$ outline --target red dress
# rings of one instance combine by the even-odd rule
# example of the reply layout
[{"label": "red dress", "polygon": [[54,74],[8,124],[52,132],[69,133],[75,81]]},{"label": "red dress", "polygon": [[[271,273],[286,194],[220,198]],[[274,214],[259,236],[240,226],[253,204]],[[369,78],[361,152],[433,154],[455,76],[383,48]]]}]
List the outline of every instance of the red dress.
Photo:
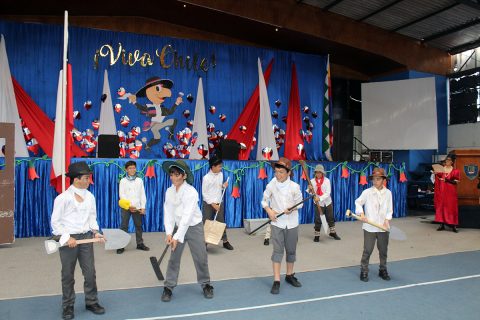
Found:
[{"label": "red dress", "polygon": [[456,184],[449,183],[444,180],[440,180],[440,178],[448,180],[455,180],[459,181],[460,177],[460,172],[456,169],[452,169],[451,173],[440,173],[436,174],[436,180],[435,199],[434,203],[435,207],[435,221],[451,225],[458,225],[458,201]]}]

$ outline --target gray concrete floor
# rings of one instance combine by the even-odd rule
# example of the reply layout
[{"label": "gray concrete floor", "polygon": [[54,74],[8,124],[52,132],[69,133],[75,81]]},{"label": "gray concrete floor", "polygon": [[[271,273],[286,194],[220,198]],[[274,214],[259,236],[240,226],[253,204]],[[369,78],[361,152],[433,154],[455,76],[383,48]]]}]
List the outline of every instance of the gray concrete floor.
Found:
[{"label": "gray concrete floor", "polygon": [[[16,240],[13,245],[0,246],[0,299],[6,299],[45,295],[56,295],[61,293],[60,278],[60,263],[58,253],[47,255],[44,248],[44,238],[27,238]],[[429,212],[426,216],[419,215],[405,218],[395,219],[392,224],[404,231],[409,239],[405,241],[390,241],[388,261],[393,261],[474,250],[480,250],[480,229],[461,229],[458,234],[448,231],[436,232],[437,225],[431,224],[433,217]],[[155,276],[149,260],[150,255],[159,256],[164,247],[164,233],[144,233],[144,241],[152,250],[148,252],[140,251],[135,249],[134,237],[124,253],[118,256],[115,251],[105,251],[99,243],[95,246],[97,281],[99,291],[144,287],[153,287],[162,285]],[[313,243],[313,225],[301,225],[295,269],[298,273],[308,271],[358,265],[363,247],[363,240],[360,222],[339,222],[337,226],[337,233],[343,238],[339,242],[322,234],[320,243]],[[209,246],[209,265],[212,281],[219,280],[268,276],[272,274],[270,258],[272,247],[263,245],[263,235],[248,236],[243,229],[228,229],[229,240],[236,250],[229,251],[220,246]],[[179,283],[196,283],[196,275],[188,247],[183,255]],[[83,280],[80,269],[77,264],[76,291],[80,293],[83,289]],[[371,261],[372,265],[378,263],[378,252],[374,251]],[[166,270],[167,256],[161,266],[162,272]],[[283,264],[282,272],[286,271]]]}]

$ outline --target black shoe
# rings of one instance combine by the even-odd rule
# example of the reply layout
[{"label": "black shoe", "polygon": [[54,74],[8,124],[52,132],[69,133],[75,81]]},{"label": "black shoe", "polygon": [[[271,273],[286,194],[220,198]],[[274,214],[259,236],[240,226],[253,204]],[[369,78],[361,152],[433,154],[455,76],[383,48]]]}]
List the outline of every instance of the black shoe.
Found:
[{"label": "black shoe", "polygon": [[388,274],[387,270],[380,270],[379,273],[379,277],[386,281],[390,281],[391,279],[389,275]]},{"label": "black shoe", "polygon": [[146,246],[142,243],[142,244],[137,245],[137,249],[139,250],[148,251],[150,250],[150,248]]},{"label": "black shoe", "polygon": [[74,319],[74,307],[72,306],[67,306],[63,308],[62,317],[63,319],[67,320]]},{"label": "black shoe", "polygon": [[366,282],[370,281],[369,280],[368,276],[368,272],[366,272],[362,271],[360,275],[360,280]]},{"label": "black shoe", "polygon": [[211,284],[206,284],[203,288],[203,294],[206,299],[212,299],[214,297],[213,286],[209,285]]},{"label": "black shoe", "polygon": [[264,240],[264,245],[267,246],[269,245],[269,238],[268,238]]},{"label": "black shoe", "polygon": [[437,231],[441,231],[445,230],[445,227],[443,223],[441,226],[437,228]]},{"label": "black shoe", "polygon": [[294,272],[293,274],[285,276],[285,281],[295,287],[300,287],[302,286],[300,282],[298,280],[294,275],[296,274]]},{"label": "black shoe", "polygon": [[274,282],[271,289],[271,294],[279,294],[280,282],[281,281],[274,281]]},{"label": "black shoe", "polygon": [[101,306],[97,303],[94,304],[86,306],[86,310],[88,310],[95,314],[100,315],[105,313],[105,308]]},{"label": "black shoe", "polygon": [[313,242],[314,241],[315,242],[319,242],[320,240],[320,236],[314,236]]},{"label": "black shoe", "polygon": [[116,252],[117,254],[121,254],[126,250],[123,248],[119,249],[118,248]]},{"label": "black shoe", "polygon": [[169,302],[171,299],[172,294],[172,290],[167,287],[164,287],[164,289],[161,297],[161,301],[165,302]]},{"label": "black shoe", "polygon": [[234,250],[233,246],[227,241],[225,242],[223,242],[223,247],[228,250]]},{"label": "black shoe", "polygon": [[458,233],[459,232],[457,228],[456,227],[455,225],[454,227],[453,225],[452,230],[454,233]]},{"label": "black shoe", "polygon": [[341,238],[335,233],[329,233],[329,236],[335,239],[336,240],[341,240]]}]

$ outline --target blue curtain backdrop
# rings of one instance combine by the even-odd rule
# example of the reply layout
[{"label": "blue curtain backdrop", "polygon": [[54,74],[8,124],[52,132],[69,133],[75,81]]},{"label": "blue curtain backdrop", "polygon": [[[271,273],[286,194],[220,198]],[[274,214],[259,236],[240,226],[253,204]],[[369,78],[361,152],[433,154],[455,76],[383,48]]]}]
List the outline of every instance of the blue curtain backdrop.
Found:
[{"label": "blue curtain backdrop", "polygon": [[[19,158],[17,162],[16,170],[15,211],[15,234],[16,238],[51,235],[50,220],[54,200],[57,194],[49,184],[51,161],[42,159],[34,160],[34,166],[40,178],[32,181],[28,179],[29,160]],[[258,161],[224,161],[224,178],[230,177],[230,182],[224,200],[227,226],[231,228],[243,227],[243,219],[264,218],[266,214],[260,204],[264,188],[273,176],[273,170],[269,164],[264,164],[269,179],[262,180],[258,179]],[[124,165],[127,160],[109,159],[85,159],[94,170],[93,179],[94,183],[89,189],[94,195],[96,199],[98,218],[101,228],[119,228],[121,219],[118,203],[118,184],[120,175],[124,174]],[[372,185],[363,186],[359,185],[359,173],[351,173],[348,179],[341,178],[341,163],[329,162],[321,162],[327,171],[334,171],[326,174],[331,180],[334,211],[336,221],[346,221],[345,212],[348,208],[354,210],[354,201],[362,191]],[[163,231],[163,206],[165,190],[172,184],[161,168],[162,159],[154,164],[155,178],[144,178],[147,200],[147,208],[143,226],[146,232]],[[406,183],[399,183],[399,165],[380,164],[391,176],[388,182],[388,187],[393,193],[394,217],[406,217]],[[208,161],[186,161],[194,173],[194,188],[201,190],[201,178],[208,172]],[[312,201],[308,201],[300,211],[300,224],[313,223],[314,213]],[[299,165],[294,162],[295,167],[293,180],[299,183],[302,191],[307,190],[307,182],[301,179],[302,172]],[[240,198],[235,199],[231,195],[236,177],[240,177]],[[367,163],[347,163],[350,168],[357,171],[364,169]],[[137,170],[144,173],[148,160],[137,160]],[[313,177],[313,169],[317,162],[308,164],[310,168],[309,177]],[[373,170],[373,163],[366,171],[367,175]],[[131,224],[130,231],[134,230]],[[202,199],[200,190],[200,203]]]},{"label": "blue curtain backdrop", "polygon": [[[122,107],[121,113],[115,113],[117,129],[127,132],[134,126],[142,127],[147,118],[125,100],[118,100],[117,89],[123,87],[128,92],[134,93],[143,86],[148,78],[155,76],[173,79],[172,97],[165,101],[165,106],[172,106],[179,92],[184,92],[184,101],[170,118],[178,119],[177,132],[185,128],[187,121],[182,112],[188,109],[191,114],[189,119],[194,119],[196,96],[199,76],[203,78],[206,110],[212,105],[216,107],[216,114],[207,113],[207,123],[212,122],[217,130],[227,134],[237,119],[258,82],[257,58],[261,59],[264,71],[271,58],[274,62],[268,92],[272,111],[278,111],[278,118],[272,121],[282,129],[286,127],[282,119],[287,113],[290,90],[292,64],[296,63],[301,107],[308,106],[310,110],[309,114],[302,113],[302,118],[308,116],[314,126],[312,141],[304,146],[309,160],[324,160],[321,145],[324,86],[326,67],[326,57],[276,50],[192,40],[69,27],[69,61],[72,65],[73,75],[74,109],[80,112],[81,119],[75,120],[75,126],[80,132],[92,127],[92,121],[99,118],[104,72],[108,71],[113,104],[120,103]],[[59,25],[47,25],[9,22],[0,20],[0,33],[4,34],[11,72],[25,90],[50,118],[54,119],[55,115],[58,75],[62,65],[63,27]],[[105,44],[111,45],[116,57],[120,42],[127,55],[139,49],[140,54],[149,53],[154,61],[151,67],[142,67],[139,62],[132,66],[123,65],[121,56],[116,64],[109,65],[110,57],[99,57],[98,67],[94,69],[94,54]],[[196,55],[201,59],[206,58],[209,71],[193,70],[172,66],[167,69],[161,67],[159,58],[155,54],[156,50],[161,51],[165,45],[171,45],[184,60],[188,55],[191,59]],[[151,152],[141,151],[140,158],[166,158],[161,148],[168,140],[166,132],[162,130],[162,140]],[[144,138],[148,141],[152,136],[151,131],[142,131],[138,139]],[[123,128],[120,123],[121,116],[128,116],[130,124]],[[93,102],[90,111],[83,108],[86,100]],[[137,102],[145,104],[150,102],[144,98],[139,98]],[[218,119],[221,113],[227,116],[223,123]],[[167,58],[166,64],[172,63],[172,53]],[[194,97],[190,103],[186,98],[190,93]],[[282,103],[278,108],[274,103],[277,99]],[[211,56],[215,55],[214,68]],[[317,113],[318,117],[312,116],[313,111]],[[250,156],[255,157],[255,150]],[[302,126],[307,129],[305,122]]]}]

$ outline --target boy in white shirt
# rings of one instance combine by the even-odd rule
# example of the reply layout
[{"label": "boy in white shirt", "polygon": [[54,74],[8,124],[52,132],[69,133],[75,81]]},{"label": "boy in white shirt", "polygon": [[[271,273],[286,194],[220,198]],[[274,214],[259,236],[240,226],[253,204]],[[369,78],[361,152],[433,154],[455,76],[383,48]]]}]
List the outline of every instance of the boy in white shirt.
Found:
[{"label": "boy in white shirt", "polygon": [[176,287],[179,273],[182,254],[185,247],[185,242],[188,242],[189,247],[197,274],[197,282],[202,286],[204,298],[210,299],[214,297],[213,288],[210,284],[210,277],[209,273],[207,252],[205,246],[204,230],[202,220],[202,214],[198,205],[199,199],[198,193],[193,186],[193,175],[186,163],[180,159],[175,161],[164,161],[162,165],[163,170],[169,175],[172,185],[166,191],[164,206],[164,220],[166,239],[166,243],[171,246],[171,253],[165,278],[164,290],[160,299],[164,302],[170,302],[173,289]]},{"label": "boy in white shirt", "polygon": [[[130,203],[130,207],[128,210],[121,208],[121,215],[122,220],[121,225],[121,229],[126,232],[128,232],[128,227],[131,216],[135,227],[137,248],[138,250],[149,251],[149,247],[144,244],[142,236],[143,231],[142,228],[142,218],[145,214],[146,202],[146,198],[143,180],[136,176],[136,163],[133,161],[129,161],[124,165],[127,172],[126,176],[120,180],[119,189],[119,195],[120,199],[128,200]],[[123,248],[117,250],[117,254],[123,253],[125,249]]]},{"label": "boy in white shirt", "polygon": [[[393,213],[392,194],[383,184],[387,178],[384,168],[374,168],[372,175],[368,178],[373,181],[373,186],[363,191],[359,198],[354,201],[356,206],[355,213],[360,214],[363,221],[371,221],[383,226],[389,230],[389,222],[392,218]],[[391,279],[387,271],[387,256],[389,237],[389,233],[372,225],[367,223],[363,223],[364,237],[364,245],[363,254],[361,260],[361,267],[360,280],[366,282],[369,280],[368,275],[369,270],[368,268],[370,256],[373,251],[376,241],[380,260],[379,273],[379,277],[387,281]]]},{"label": "boy in white shirt", "polygon": [[[315,175],[311,182],[314,190],[310,190],[310,193],[313,193],[317,195],[319,199],[319,206],[322,210],[322,214],[326,215],[326,219],[329,227],[329,236],[337,240],[342,240],[336,233],[332,202],[331,193],[331,184],[329,179],[325,175],[325,171],[323,165],[319,164],[314,168]],[[315,213],[314,238],[313,242],[319,242],[320,238],[320,232],[322,225],[322,221],[320,217],[321,212],[319,211],[318,206],[314,206]]]},{"label": "boy in white shirt", "polygon": [[[301,287],[301,284],[295,276],[293,270],[296,259],[296,248],[298,240],[298,212],[297,208],[304,206],[301,204],[290,212],[289,208],[302,201],[302,195],[298,184],[290,180],[291,170],[291,162],[289,159],[282,157],[274,164],[275,176],[268,184],[263,194],[262,206],[266,211],[271,221],[271,237],[273,245],[273,252],[271,257],[274,276],[274,282],[271,291],[272,294],[278,294],[280,286],[280,271],[284,253],[286,253],[286,263],[287,267],[285,281],[295,287]],[[285,211],[285,214],[277,218],[277,216]]]},{"label": "boy in white shirt", "polygon": [[62,293],[62,319],[74,319],[75,292],[74,288],[75,278],[75,268],[78,260],[84,279],[84,292],[86,309],[96,314],[104,314],[105,310],[98,301],[93,243],[77,244],[77,240],[96,238],[104,238],[99,232],[95,200],[93,194],[87,190],[90,183],[89,179],[92,172],[85,161],[69,164],[68,172],[64,175],[70,178],[70,187],[55,198],[51,219],[52,233],[59,238],[60,245],[59,252],[62,267],[61,271]]},{"label": "boy in white shirt", "polygon": [[[223,175],[222,170],[223,160],[214,155],[209,160],[210,171],[202,178],[202,187],[203,207],[202,205],[203,222],[214,219],[216,212],[218,211],[216,220],[223,223],[225,222],[224,211],[224,206],[222,202],[222,194],[224,189],[228,187],[228,182],[223,182]],[[226,230],[225,230],[222,237],[223,243],[223,247],[228,250],[234,250],[233,246],[228,241]]]}]

